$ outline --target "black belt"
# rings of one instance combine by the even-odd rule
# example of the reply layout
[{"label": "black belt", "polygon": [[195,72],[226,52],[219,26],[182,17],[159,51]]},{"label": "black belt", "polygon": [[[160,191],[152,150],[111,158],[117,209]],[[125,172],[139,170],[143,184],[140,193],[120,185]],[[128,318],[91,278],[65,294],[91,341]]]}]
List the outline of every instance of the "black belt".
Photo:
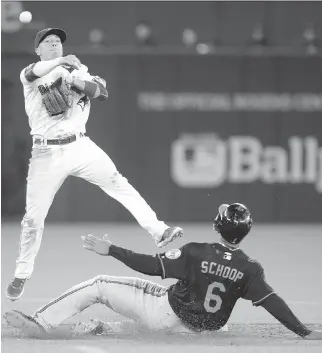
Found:
[{"label": "black belt", "polygon": [[[40,145],[44,144],[45,145],[62,145],[71,143],[75,141],[76,141],[77,137],[75,134],[65,138],[55,139],[46,139],[36,138],[34,139],[34,143]],[[85,134],[81,133],[80,132],[79,137],[83,137],[84,135]]]}]

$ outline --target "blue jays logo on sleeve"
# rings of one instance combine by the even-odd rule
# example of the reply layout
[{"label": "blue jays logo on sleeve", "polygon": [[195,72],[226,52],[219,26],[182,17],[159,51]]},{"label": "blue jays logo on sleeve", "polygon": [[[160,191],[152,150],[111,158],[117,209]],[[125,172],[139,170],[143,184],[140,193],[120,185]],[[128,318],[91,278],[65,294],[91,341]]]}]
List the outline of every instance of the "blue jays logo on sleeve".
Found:
[{"label": "blue jays logo on sleeve", "polygon": [[178,259],[181,255],[181,251],[178,249],[172,249],[170,250],[165,253],[165,257],[169,259]]},{"label": "blue jays logo on sleeve", "polygon": [[79,105],[82,110],[83,112],[85,108],[85,106],[88,104],[89,100],[89,99],[86,95],[82,97],[82,99],[81,97],[77,103],[78,107]]}]

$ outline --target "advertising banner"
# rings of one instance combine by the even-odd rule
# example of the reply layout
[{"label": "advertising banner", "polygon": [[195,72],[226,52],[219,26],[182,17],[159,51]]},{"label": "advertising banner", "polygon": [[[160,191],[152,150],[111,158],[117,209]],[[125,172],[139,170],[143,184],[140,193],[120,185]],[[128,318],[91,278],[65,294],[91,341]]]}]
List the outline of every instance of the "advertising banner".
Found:
[{"label": "advertising banner", "polygon": [[[249,205],[258,220],[265,222],[275,221],[284,222],[321,221],[322,207],[322,82],[317,74],[322,72],[321,59],[312,58],[221,57],[201,56],[195,57],[176,57],[167,62],[164,58],[147,60],[141,63],[142,70],[137,101],[142,128],[154,125],[159,133],[163,125],[169,127],[162,136],[171,143],[169,154],[169,172],[171,179],[171,213],[175,219],[196,221],[209,219],[217,203],[239,201]],[[156,137],[155,143],[163,143]],[[165,143],[163,149],[168,150]]]},{"label": "advertising banner", "polygon": [[[90,72],[106,78],[110,97],[106,103],[94,102],[87,128],[88,134],[113,160],[122,174],[130,181],[162,219],[170,221],[210,221],[214,215],[218,204],[235,201],[248,204],[257,222],[321,222],[322,203],[322,63],[319,57],[260,57],[189,55],[142,55],[96,56],[84,55],[81,59],[89,68]],[[49,215],[51,220],[116,221],[133,220],[126,209],[97,188],[81,180],[73,179],[65,182],[56,197]],[[11,105],[6,110],[9,133],[29,140],[29,131],[23,103],[22,89],[19,80],[19,70],[31,63],[31,57],[14,58],[3,56],[3,78],[10,89],[5,98]],[[23,209],[23,190],[20,197],[7,196],[11,204],[11,211]],[[8,166],[1,174],[12,171],[13,167]],[[25,182],[25,175],[20,181],[22,186]],[[12,192],[23,189],[15,186]],[[18,200],[16,208],[11,200]],[[8,154],[7,161],[14,161]]]}]

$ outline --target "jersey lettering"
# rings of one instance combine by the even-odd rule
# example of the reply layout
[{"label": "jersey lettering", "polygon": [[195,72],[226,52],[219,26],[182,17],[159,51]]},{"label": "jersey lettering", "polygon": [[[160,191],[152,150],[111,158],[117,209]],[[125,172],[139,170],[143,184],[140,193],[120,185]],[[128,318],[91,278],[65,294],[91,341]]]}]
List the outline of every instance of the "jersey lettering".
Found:
[{"label": "jersey lettering", "polygon": [[238,250],[231,252],[221,244],[217,243],[190,243],[185,245],[181,256],[176,260],[171,260],[164,257],[167,261],[163,260],[165,264],[165,273],[168,274],[165,278],[176,278],[180,280],[177,283],[171,286],[168,293],[169,302],[173,310],[179,317],[182,320],[193,327],[203,330],[217,330],[227,322],[236,303],[239,298],[244,298],[253,301],[254,305],[261,304],[267,294],[271,293],[272,289],[263,284],[263,278],[259,276],[260,272],[260,264],[249,261],[249,257],[242,251]]},{"label": "jersey lettering", "polygon": [[[222,300],[220,296],[217,294],[213,294],[214,289],[219,289],[220,292],[224,292],[226,291],[225,287],[222,283],[218,282],[212,282],[208,287],[204,303],[204,307],[207,312],[211,313],[215,313],[220,310],[222,304]],[[216,303],[215,304],[215,305],[212,304]]]},{"label": "jersey lettering", "polygon": [[217,276],[230,279],[230,280],[235,282],[243,278],[244,274],[244,273],[234,268],[215,263],[215,262],[202,261],[201,264],[201,272],[204,273],[208,273]]}]

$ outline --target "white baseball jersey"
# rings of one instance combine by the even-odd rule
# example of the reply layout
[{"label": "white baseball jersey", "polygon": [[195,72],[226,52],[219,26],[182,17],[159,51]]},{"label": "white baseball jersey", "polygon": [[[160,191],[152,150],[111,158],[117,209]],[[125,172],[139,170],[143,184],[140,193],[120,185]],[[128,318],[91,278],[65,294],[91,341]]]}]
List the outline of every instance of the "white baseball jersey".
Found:
[{"label": "white baseball jersey", "polygon": [[86,80],[92,80],[93,78],[87,71],[87,67],[83,64],[79,70],[74,70],[70,74],[70,68],[62,66],[58,66],[49,73],[30,82],[27,78],[28,70],[32,70],[34,64],[32,64],[22,70],[20,75],[20,79],[23,85],[25,104],[25,110],[28,117],[31,130],[31,135],[36,135],[44,138],[51,139],[57,138],[66,135],[76,133],[86,133],[86,128],[85,126],[88,119],[90,110],[90,101],[84,93],[77,93],[72,90],[72,107],[65,112],[56,116],[50,116],[45,106],[42,102],[41,89],[49,86],[60,77],[64,77],[71,75]]},{"label": "white baseball jersey", "polygon": [[[82,136],[71,143],[50,145],[34,144],[29,163],[29,168],[27,180],[26,211],[22,223],[22,229],[19,250],[19,256],[16,262],[15,278],[30,278],[33,271],[35,259],[40,248],[45,220],[55,195],[67,177],[72,176],[81,178],[101,188],[104,192],[118,201],[128,209],[141,226],[147,230],[158,243],[168,227],[164,222],[159,221],[155,213],[147,203],[128,181],[128,180],[119,173],[114,163],[107,154],[88,137]],[[85,126],[89,116],[90,102],[87,96],[82,93],[72,92],[73,96],[72,107],[65,112],[55,116],[50,116],[42,100],[41,92],[59,78],[70,75],[83,80],[99,82],[105,87],[105,81],[88,73],[86,66],[82,65],[79,70],[73,70],[70,74],[68,67],[58,66],[48,74],[40,78],[33,74],[33,68],[35,64],[31,64],[21,72],[20,78],[24,88],[25,104],[25,109],[28,116],[31,130],[31,135],[46,139],[54,139],[72,134],[85,133]],[[105,92],[104,100],[108,97]]]}]

